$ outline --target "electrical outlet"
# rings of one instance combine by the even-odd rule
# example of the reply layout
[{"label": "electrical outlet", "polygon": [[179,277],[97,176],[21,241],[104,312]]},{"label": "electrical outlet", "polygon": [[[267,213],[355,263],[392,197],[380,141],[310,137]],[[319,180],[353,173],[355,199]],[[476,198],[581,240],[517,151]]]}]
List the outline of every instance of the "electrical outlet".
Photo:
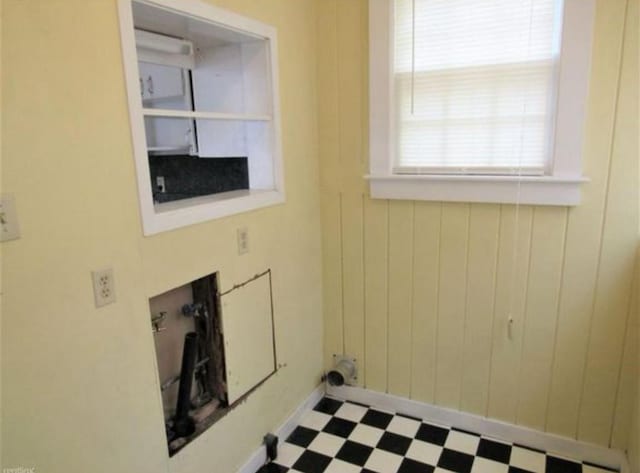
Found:
[{"label": "electrical outlet", "polygon": [[164,176],[157,176],[156,179],[156,189],[161,193],[166,193],[166,189],[165,180]]},{"label": "electrical outlet", "polygon": [[112,268],[107,268],[99,270],[92,271],[93,287],[94,290],[95,306],[100,307],[115,302],[116,299],[113,270]]},{"label": "electrical outlet", "polygon": [[249,252],[249,245],[248,228],[245,227],[237,229],[237,238],[238,254],[240,255],[245,254]]}]

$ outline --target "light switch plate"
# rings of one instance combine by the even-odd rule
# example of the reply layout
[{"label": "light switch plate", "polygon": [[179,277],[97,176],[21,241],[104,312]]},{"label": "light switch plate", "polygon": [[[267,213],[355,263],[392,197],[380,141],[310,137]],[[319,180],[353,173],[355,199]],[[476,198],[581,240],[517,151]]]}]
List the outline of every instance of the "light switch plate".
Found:
[{"label": "light switch plate", "polygon": [[15,198],[13,194],[0,194],[0,241],[6,241],[20,238],[20,231],[15,203]]}]

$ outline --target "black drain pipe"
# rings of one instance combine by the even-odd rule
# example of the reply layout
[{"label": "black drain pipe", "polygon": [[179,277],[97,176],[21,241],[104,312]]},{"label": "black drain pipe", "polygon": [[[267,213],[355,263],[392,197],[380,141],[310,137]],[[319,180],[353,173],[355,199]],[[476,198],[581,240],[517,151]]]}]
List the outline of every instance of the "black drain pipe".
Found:
[{"label": "black drain pipe", "polygon": [[196,332],[188,332],[185,336],[179,387],[176,410],[174,421],[174,429],[178,437],[184,437],[192,434],[195,430],[195,425],[193,420],[189,415],[189,411],[191,402],[190,399],[198,346],[198,337]]}]

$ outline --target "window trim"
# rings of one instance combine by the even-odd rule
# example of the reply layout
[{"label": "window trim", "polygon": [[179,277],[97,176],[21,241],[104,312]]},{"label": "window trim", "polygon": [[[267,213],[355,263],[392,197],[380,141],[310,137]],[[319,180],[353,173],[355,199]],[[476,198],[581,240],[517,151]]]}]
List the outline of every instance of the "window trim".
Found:
[{"label": "window trim", "polygon": [[369,87],[370,158],[368,179],[372,198],[473,202],[516,203],[546,205],[576,205],[580,203],[581,184],[589,180],[582,176],[582,157],[584,130],[591,63],[595,0],[564,0],[562,38],[553,145],[553,157],[550,174],[542,176],[438,174],[400,174],[393,171],[394,160],[393,47],[393,0],[369,0]]},{"label": "window trim", "polygon": [[[265,207],[285,203],[284,177],[282,157],[277,28],[258,21],[197,0],[118,0],[118,6],[123,62],[128,101],[131,132],[143,233],[147,236],[199,223]],[[264,190],[256,189],[226,192],[161,204],[154,204],[151,187],[144,122],[145,110],[140,99],[138,79],[138,62],[132,6],[133,1],[144,3],[220,25],[267,41],[268,47],[272,101],[271,117],[242,115],[242,119],[264,120],[269,118],[272,125],[272,162],[274,189]],[[188,116],[221,119],[233,119],[238,118],[231,114],[188,112]]]}]

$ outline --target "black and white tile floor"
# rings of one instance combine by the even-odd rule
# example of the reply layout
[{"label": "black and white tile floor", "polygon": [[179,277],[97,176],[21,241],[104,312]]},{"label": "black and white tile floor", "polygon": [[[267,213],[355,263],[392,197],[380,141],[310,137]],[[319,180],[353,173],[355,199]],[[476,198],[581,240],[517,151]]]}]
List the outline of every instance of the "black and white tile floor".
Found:
[{"label": "black and white tile floor", "polygon": [[378,410],[350,402],[344,402],[324,397],[311,412],[306,413],[299,425],[284,443],[280,444],[276,461],[259,472],[344,473],[449,473],[607,473],[613,470],[581,462],[557,457],[519,445],[504,442],[477,434],[431,424],[417,419]]}]

